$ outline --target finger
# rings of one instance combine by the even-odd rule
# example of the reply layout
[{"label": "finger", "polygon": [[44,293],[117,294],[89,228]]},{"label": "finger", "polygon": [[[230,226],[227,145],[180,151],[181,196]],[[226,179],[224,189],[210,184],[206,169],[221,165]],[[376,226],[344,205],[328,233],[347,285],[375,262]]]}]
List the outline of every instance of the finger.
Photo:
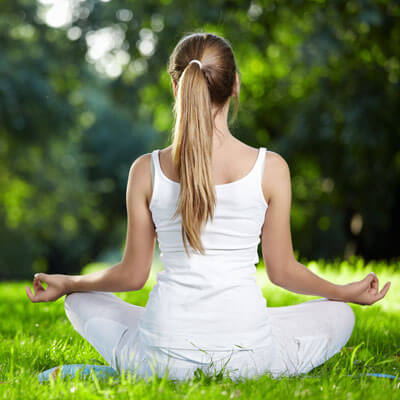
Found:
[{"label": "finger", "polygon": [[362,282],[364,290],[371,288],[371,285],[374,280],[375,280],[375,276],[373,274],[369,273],[361,282]]},{"label": "finger", "polygon": [[388,283],[387,281],[383,288],[380,292],[380,293],[382,296],[386,295],[386,294],[388,291],[390,287],[391,283],[390,280]]},{"label": "finger", "polygon": [[48,274],[44,273],[37,273],[33,276],[36,278],[41,282],[49,283],[47,282]]},{"label": "finger", "polygon": [[28,296],[33,303],[39,302],[46,301],[46,297],[45,292],[41,292],[37,293],[34,295],[30,287],[28,286],[26,286],[26,291]]},{"label": "finger", "polygon": [[367,282],[365,287],[368,292],[374,296],[376,296],[377,295],[379,290],[378,289],[377,278],[375,274],[371,272],[371,273],[368,274],[367,279],[368,277]]},{"label": "finger", "polygon": [[35,297],[33,293],[32,292],[31,288],[28,286],[25,287],[26,291],[26,292],[29,298],[32,302],[35,302]]},{"label": "finger", "polygon": [[379,280],[377,276],[374,272],[371,272],[371,273],[374,277],[375,278],[372,282],[371,287],[377,290],[378,292],[379,288]]},{"label": "finger", "polygon": [[33,282],[35,291],[36,292],[43,290],[45,290],[45,289],[38,278],[35,277]]},{"label": "finger", "polygon": [[378,300],[382,299],[385,296],[389,289],[391,284],[390,280],[389,282],[387,282],[379,293],[378,296]]}]

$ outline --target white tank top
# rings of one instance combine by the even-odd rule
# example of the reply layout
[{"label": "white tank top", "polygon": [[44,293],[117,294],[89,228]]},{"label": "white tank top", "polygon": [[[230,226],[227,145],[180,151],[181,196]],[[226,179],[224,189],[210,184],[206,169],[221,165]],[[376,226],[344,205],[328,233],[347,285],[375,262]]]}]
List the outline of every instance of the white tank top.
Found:
[{"label": "white tank top", "polygon": [[158,148],[151,153],[154,167],[153,193],[149,206],[155,226],[160,252],[160,256],[164,269],[158,272],[156,285],[152,289],[147,304],[138,324],[138,333],[142,341],[151,346],[179,349],[203,349],[213,351],[228,351],[240,348],[251,349],[268,345],[271,338],[267,304],[255,279],[256,265],[259,261],[257,250],[268,205],[265,200],[262,189],[262,175],[265,158],[266,148],[260,147],[256,162],[250,172],[242,178],[231,183],[216,185],[216,205],[213,222],[208,221],[202,233],[201,238],[205,251],[205,255],[195,253],[189,243],[190,259],[186,254],[181,235],[181,216],[171,219],[176,209],[181,184],[170,179],[161,171]]}]

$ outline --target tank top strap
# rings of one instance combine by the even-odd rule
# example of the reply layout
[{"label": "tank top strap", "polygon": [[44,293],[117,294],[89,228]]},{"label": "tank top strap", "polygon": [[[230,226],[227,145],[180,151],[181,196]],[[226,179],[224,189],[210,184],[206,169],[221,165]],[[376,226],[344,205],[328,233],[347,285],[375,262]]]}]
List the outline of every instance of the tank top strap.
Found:
[{"label": "tank top strap", "polygon": [[150,209],[158,196],[159,187],[158,187],[160,183],[160,172],[159,170],[160,166],[158,160],[159,160],[158,155],[158,153],[159,149],[156,149],[151,152],[151,164],[152,186],[152,196],[149,205]]},{"label": "tank top strap", "polygon": [[262,178],[264,169],[265,161],[265,157],[267,149],[264,147],[260,147],[259,149],[259,153],[258,158],[256,162],[255,168],[258,176]]},{"label": "tank top strap", "polygon": [[151,152],[152,157],[152,162],[155,174],[157,170],[158,173],[159,172],[158,170],[159,166],[158,161],[159,160],[158,157],[159,157],[158,155],[159,149],[156,149]]},{"label": "tank top strap", "polygon": [[262,186],[265,161],[267,149],[266,147],[260,147],[259,150],[259,155],[255,165],[255,176],[256,180],[255,184],[256,184],[259,197],[262,203],[265,207],[269,207],[265,199]]},{"label": "tank top strap", "polygon": [[150,162],[151,172],[152,181],[151,179],[152,184],[152,188],[154,184],[154,173],[155,175],[154,168],[154,163],[153,154],[151,154]]},{"label": "tank top strap", "polygon": [[152,157],[155,173],[155,179],[157,182],[157,176],[159,177],[158,181],[160,182],[164,181],[175,182],[166,177],[161,168],[159,156],[160,149],[154,149],[152,153]]}]

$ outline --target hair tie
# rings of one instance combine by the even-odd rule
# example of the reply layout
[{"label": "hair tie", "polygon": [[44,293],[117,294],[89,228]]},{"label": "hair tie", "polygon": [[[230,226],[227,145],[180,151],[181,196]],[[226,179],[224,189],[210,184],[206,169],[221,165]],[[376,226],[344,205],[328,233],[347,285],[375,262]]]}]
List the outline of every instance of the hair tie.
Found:
[{"label": "hair tie", "polygon": [[202,68],[202,64],[199,60],[195,59],[194,59],[190,61],[189,64],[195,62],[199,64],[200,68]]}]

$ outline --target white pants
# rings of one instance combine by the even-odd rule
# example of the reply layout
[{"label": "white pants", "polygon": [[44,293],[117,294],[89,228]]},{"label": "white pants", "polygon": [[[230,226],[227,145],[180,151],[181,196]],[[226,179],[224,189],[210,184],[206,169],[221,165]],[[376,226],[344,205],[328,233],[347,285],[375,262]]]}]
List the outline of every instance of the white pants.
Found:
[{"label": "white pants", "polygon": [[[273,347],[260,348],[251,355],[251,360],[246,352],[232,356],[231,352],[224,358],[218,357],[223,361],[229,358],[229,364],[224,363],[224,368],[230,370],[229,376],[233,378],[252,377],[269,372],[274,378],[283,375],[292,376],[305,373],[320,365],[340,351],[350,338],[355,324],[355,318],[353,310],[347,303],[320,298],[294,305],[279,307],[268,307],[272,327]],[[66,314],[76,331],[90,343],[113,368],[120,371],[126,369],[133,371],[132,364],[124,363],[129,348],[133,346],[138,320],[145,308],[127,303],[112,293],[96,291],[86,292],[74,292],[66,296],[64,302]],[[178,352],[152,349],[152,355],[156,355],[160,365],[168,365],[169,378],[182,379],[191,378],[195,369],[206,367],[205,363],[196,364],[191,361],[190,354],[199,350],[186,350]],[[143,377],[147,377],[154,373],[153,367],[141,365],[142,369],[135,367],[134,371]],[[161,377],[166,370],[162,368],[156,372]],[[139,354],[148,354],[147,349],[140,349]],[[173,364],[169,364],[172,356]],[[246,365],[246,374],[243,370]]]}]

